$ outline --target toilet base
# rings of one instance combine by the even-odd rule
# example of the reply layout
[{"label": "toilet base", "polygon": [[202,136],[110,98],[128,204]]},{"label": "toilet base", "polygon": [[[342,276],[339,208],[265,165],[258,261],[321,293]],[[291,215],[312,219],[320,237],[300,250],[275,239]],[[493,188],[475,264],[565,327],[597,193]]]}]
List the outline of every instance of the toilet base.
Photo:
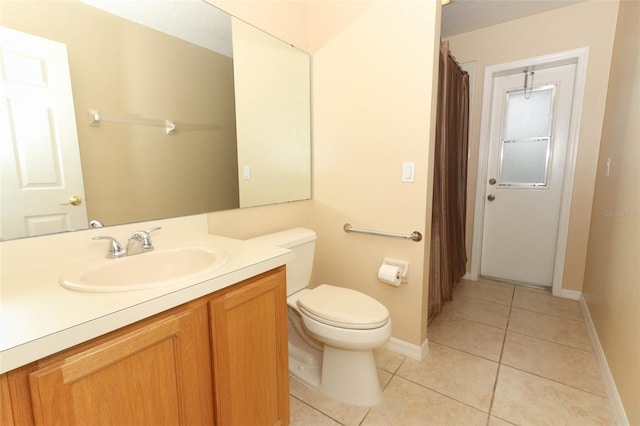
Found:
[{"label": "toilet base", "polygon": [[288,349],[289,353],[289,372],[306,384],[314,388],[318,388],[321,380],[322,364],[322,352],[314,348],[305,342],[299,335],[290,322],[288,329],[289,337]]},{"label": "toilet base", "polygon": [[310,345],[301,338],[291,324],[289,324],[289,370],[292,375],[307,385],[332,398],[351,405],[370,407],[378,404],[382,399],[373,350],[360,351],[344,350],[325,345],[323,351],[319,351]]},{"label": "toilet base", "polygon": [[373,350],[356,351],[352,350],[345,350],[325,345],[323,351],[323,361],[322,376],[319,391],[348,404],[366,407],[374,406],[381,402],[382,396]]}]

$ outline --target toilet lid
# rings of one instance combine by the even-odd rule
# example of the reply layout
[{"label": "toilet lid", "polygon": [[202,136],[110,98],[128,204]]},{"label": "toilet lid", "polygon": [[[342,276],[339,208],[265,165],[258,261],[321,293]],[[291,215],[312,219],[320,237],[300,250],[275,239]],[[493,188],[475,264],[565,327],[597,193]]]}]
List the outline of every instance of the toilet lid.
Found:
[{"label": "toilet lid", "polygon": [[338,327],[352,329],[369,329],[381,327],[387,323],[389,318],[389,313],[386,307],[370,296],[354,290],[322,284],[300,296],[297,302],[299,309],[312,318],[326,324]]}]

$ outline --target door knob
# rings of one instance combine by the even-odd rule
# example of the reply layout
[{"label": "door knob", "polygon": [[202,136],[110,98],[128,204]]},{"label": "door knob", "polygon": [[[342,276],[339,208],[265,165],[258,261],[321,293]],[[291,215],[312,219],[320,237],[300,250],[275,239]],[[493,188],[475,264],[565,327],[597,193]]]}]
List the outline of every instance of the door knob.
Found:
[{"label": "door knob", "polygon": [[492,178],[490,179],[488,180],[490,181],[488,181],[490,185],[495,185],[496,183],[496,179]]},{"label": "door knob", "polygon": [[495,195],[491,194],[489,196],[488,194],[488,198],[487,196],[488,201],[494,201],[495,199]]},{"label": "door knob", "polygon": [[70,205],[77,206],[81,204],[82,202],[82,198],[79,196],[75,195],[70,197],[68,202],[66,203],[61,203],[61,205]]}]

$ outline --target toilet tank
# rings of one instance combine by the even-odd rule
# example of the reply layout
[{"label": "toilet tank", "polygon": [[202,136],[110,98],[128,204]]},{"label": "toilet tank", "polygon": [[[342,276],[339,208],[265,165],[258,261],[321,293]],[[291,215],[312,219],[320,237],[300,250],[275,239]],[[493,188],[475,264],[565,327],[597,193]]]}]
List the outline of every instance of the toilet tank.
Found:
[{"label": "toilet tank", "polygon": [[294,260],[286,265],[287,289],[287,296],[292,294],[308,286],[310,279],[313,265],[316,235],[314,231],[303,228],[293,228],[287,230],[260,236],[250,239],[249,241],[285,248],[292,250],[295,256]]}]

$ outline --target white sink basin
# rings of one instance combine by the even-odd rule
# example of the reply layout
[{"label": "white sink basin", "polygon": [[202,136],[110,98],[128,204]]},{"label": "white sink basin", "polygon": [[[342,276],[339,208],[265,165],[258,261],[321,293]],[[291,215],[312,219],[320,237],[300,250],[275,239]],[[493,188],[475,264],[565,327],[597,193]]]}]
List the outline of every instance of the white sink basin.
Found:
[{"label": "white sink basin", "polygon": [[228,254],[224,251],[218,249],[195,247],[167,250],[159,250],[116,259],[102,259],[88,262],[65,274],[60,278],[60,284],[64,287],[72,290],[90,292],[117,292],[138,290],[159,287],[179,283],[189,279],[208,274],[221,267],[228,261]]}]

